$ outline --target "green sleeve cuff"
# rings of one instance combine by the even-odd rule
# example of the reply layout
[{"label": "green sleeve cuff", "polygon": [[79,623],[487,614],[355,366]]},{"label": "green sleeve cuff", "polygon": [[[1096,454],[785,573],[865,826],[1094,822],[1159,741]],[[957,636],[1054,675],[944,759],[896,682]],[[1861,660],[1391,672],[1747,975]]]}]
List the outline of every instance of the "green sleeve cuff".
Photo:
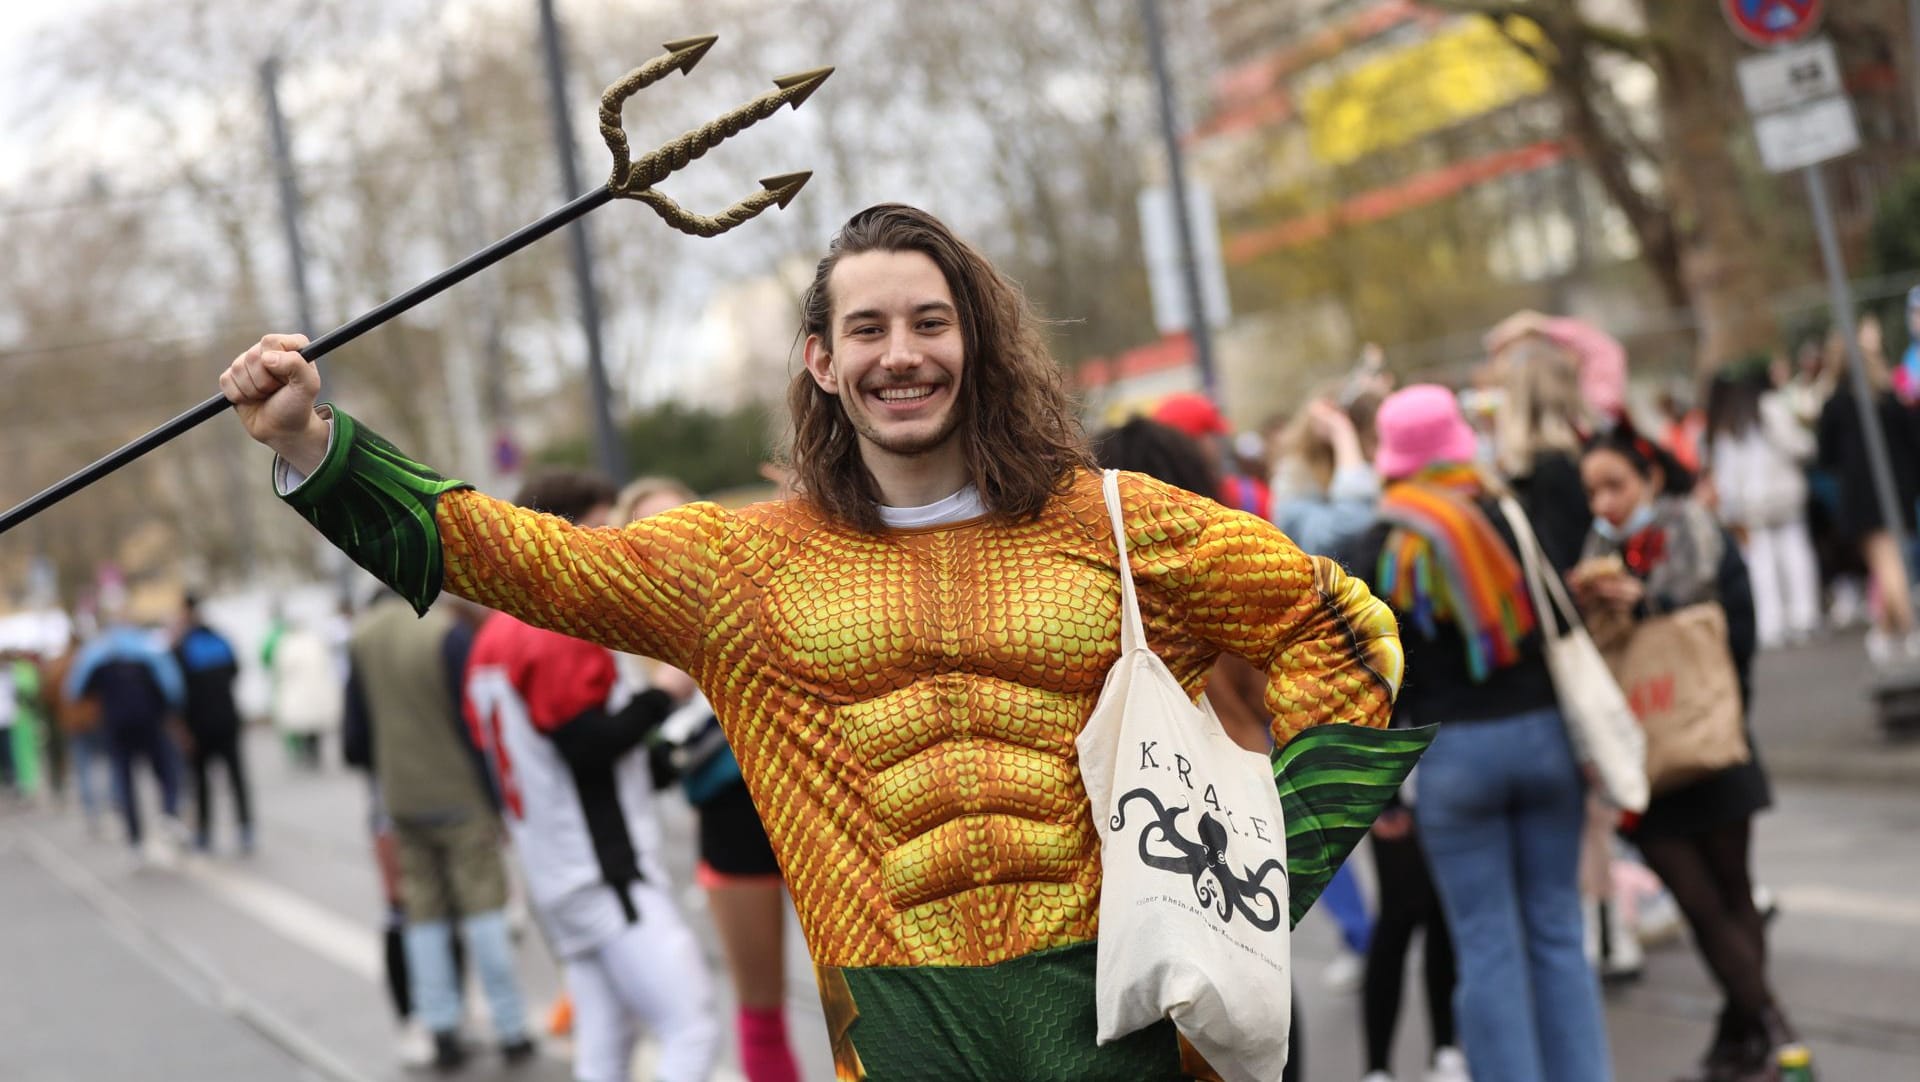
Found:
[{"label": "green sleeve cuff", "polygon": [[400,594],[420,613],[426,612],[442,588],[444,566],[435,510],[440,495],[472,485],[444,477],[408,456],[336,407],[331,409],[334,429],[327,455],[315,471],[283,499],[353,561]]},{"label": "green sleeve cuff", "polygon": [[1384,729],[1342,724],[1315,725],[1300,732],[1271,758],[1285,818],[1291,922],[1296,926],[1387,804],[1392,800],[1436,733],[1437,728]]}]

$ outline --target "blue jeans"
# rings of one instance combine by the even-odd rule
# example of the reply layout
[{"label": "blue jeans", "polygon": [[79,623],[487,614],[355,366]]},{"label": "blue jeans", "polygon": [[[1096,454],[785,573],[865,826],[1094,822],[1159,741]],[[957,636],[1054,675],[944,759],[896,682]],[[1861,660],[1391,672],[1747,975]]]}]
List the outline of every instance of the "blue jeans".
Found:
[{"label": "blue jeans", "polygon": [[[451,924],[442,920],[409,923],[404,930],[404,943],[414,1015],[426,1029],[436,1034],[458,1031],[461,1018],[461,997],[453,951]],[[503,1043],[511,1043],[528,1037],[527,1016],[515,973],[508,926],[503,911],[495,910],[459,920],[467,958],[478,972],[495,1037]]]},{"label": "blue jeans", "polygon": [[1455,997],[1458,1030],[1475,1082],[1606,1082],[1611,1072],[1597,981],[1582,951],[1582,915],[1577,877],[1586,792],[1559,712],[1547,709],[1496,720],[1444,723],[1419,768],[1416,818],[1454,943],[1459,968]]},{"label": "blue jeans", "polygon": [[1341,864],[1322,892],[1319,902],[1338,926],[1347,949],[1357,955],[1364,956],[1368,951],[1374,927],[1349,859]]},{"label": "blue jeans", "polygon": [[[68,736],[69,768],[89,831],[95,827],[101,810],[101,800],[98,788],[97,765],[105,759],[106,754],[103,736],[96,730],[74,733]],[[112,799],[117,803],[119,799],[116,788]]]}]

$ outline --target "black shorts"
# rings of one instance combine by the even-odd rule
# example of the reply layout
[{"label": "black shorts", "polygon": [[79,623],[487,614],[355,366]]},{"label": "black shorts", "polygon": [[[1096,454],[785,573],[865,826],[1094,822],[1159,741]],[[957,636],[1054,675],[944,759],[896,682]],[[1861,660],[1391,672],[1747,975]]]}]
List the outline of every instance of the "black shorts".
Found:
[{"label": "black shorts", "polygon": [[723,876],[736,877],[779,876],[779,868],[764,827],[743,783],[737,781],[697,807],[699,858],[706,867]]}]

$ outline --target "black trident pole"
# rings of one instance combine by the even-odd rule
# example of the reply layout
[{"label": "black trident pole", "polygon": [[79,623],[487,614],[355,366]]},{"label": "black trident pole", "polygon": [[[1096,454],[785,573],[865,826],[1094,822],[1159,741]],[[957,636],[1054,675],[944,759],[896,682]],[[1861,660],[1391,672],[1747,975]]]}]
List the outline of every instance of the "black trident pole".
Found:
[{"label": "black trident pole", "polygon": [[[797,108],[832,72],[831,67],[774,79],[777,88],[630,163],[625,134],[618,125],[621,106],[633,93],[677,70],[687,74],[717,39],[710,36],[667,43],[668,53],[631,72],[604,92],[601,111],[602,131],[616,162],[613,179],[386,302],[311,341],[300,354],[313,362],[439,293],[619,197],[643,201],[673,228],[696,236],[711,236],[727,231],[773,206],[787,207],[811,174],[793,173],[761,180],[762,189],[712,217],[690,213],[652,186],[752,123],[770,116],[783,104]],[[0,515],[0,534],[114,471],[225,411],[231,403],[218,393]]]}]

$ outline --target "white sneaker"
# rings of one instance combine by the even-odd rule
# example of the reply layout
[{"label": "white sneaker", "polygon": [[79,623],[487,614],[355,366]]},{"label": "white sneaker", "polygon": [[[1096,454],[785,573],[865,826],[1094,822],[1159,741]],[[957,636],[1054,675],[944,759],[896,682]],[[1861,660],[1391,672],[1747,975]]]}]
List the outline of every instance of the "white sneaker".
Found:
[{"label": "white sneaker", "polygon": [[1383,1071],[1373,1071],[1364,1076],[1361,1082],[1395,1082],[1392,1075]]},{"label": "white sneaker", "polygon": [[1343,952],[1327,965],[1323,973],[1323,982],[1330,991],[1341,993],[1349,993],[1359,990],[1364,980],[1364,960],[1360,955],[1350,952]]},{"label": "white sneaker", "polygon": [[171,870],[179,867],[181,860],[181,849],[165,830],[159,830],[148,835],[139,849],[139,857],[144,868],[159,870]]},{"label": "white sneaker", "polygon": [[1885,668],[1894,662],[1899,645],[1888,632],[1875,627],[1866,634],[1865,643],[1870,662],[1875,668]]},{"label": "white sneaker", "polygon": [[432,1063],[434,1056],[434,1046],[430,1034],[416,1022],[402,1023],[396,1042],[395,1052],[398,1062],[404,1067],[412,1069],[425,1068]]},{"label": "white sneaker", "polygon": [[1426,1082],[1472,1082],[1465,1056],[1459,1049],[1448,1046],[1436,1050],[1432,1064],[1426,1076]]}]

